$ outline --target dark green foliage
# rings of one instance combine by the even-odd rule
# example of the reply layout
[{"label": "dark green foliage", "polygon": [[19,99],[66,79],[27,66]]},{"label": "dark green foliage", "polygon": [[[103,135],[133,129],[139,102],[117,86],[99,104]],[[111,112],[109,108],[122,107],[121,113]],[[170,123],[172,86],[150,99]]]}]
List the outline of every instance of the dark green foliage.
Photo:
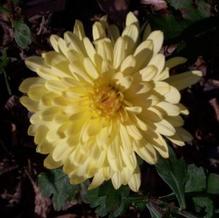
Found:
[{"label": "dark green foliage", "polygon": [[51,170],[47,172],[39,174],[38,179],[38,184],[41,190],[42,194],[46,197],[52,197],[52,199],[53,205],[55,210],[59,210],[63,209],[67,201],[71,201],[74,197],[78,188],[78,186],[72,185],[69,183],[69,178],[63,173],[62,169],[54,169],[56,170]]},{"label": "dark green foliage", "polygon": [[199,213],[203,211],[204,209],[205,216],[204,214],[203,218],[211,218],[213,215],[214,210],[213,201],[207,197],[193,197],[193,201],[195,206],[195,211]]},{"label": "dark green foliage", "polygon": [[184,186],[185,188],[186,176],[187,172],[186,171],[186,165],[184,161],[176,158],[176,157],[172,149],[169,149],[170,154],[170,158],[166,159],[160,158],[158,163],[156,164],[156,168],[158,173],[162,179],[166,182],[173,191],[175,194],[180,206],[182,209],[186,207],[185,203]]},{"label": "dark green foliage", "polygon": [[128,187],[123,185],[120,189],[116,190],[115,190],[111,183],[112,182],[108,182],[93,190],[88,191],[85,197],[86,202],[89,203],[92,208],[96,208],[95,213],[99,216],[103,217],[104,216],[109,215],[109,217],[117,217],[121,215],[127,208],[130,202],[130,200],[128,197],[130,192]]},{"label": "dark green foliage", "polygon": [[202,167],[198,167],[193,164],[189,164],[187,170],[187,178],[188,176],[185,187],[185,192],[199,192],[204,191],[204,190],[206,187],[206,176],[203,168]]},{"label": "dark green foliage", "polygon": [[212,173],[208,176],[207,185],[207,192],[213,194],[219,194],[219,175],[217,174]]},{"label": "dark green foliage", "polygon": [[30,29],[23,21],[19,20],[20,21],[15,21],[14,24],[14,32],[15,40],[18,46],[22,48],[23,49],[27,48],[28,46],[29,45],[30,45],[32,41],[31,37],[31,33]]}]

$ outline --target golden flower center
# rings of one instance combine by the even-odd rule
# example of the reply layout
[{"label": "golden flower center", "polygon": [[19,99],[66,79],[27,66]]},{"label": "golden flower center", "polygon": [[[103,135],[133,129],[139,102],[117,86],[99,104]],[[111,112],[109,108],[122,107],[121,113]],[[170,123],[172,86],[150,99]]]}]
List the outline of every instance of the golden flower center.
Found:
[{"label": "golden flower center", "polygon": [[111,85],[108,85],[106,86],[95,88],[94,95],[92,97],[95,107],[101,114],[102,115],[112,116],[113,115],[120,110],[120,109],[122,105],[122,94]]}]

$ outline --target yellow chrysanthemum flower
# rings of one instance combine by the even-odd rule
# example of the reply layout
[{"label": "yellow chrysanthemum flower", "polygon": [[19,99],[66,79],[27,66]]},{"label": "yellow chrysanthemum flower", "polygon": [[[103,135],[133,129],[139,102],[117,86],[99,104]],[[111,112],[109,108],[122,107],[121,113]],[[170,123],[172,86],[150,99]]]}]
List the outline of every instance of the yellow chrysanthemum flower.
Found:
[{"label": "yellow chrysanthemum flower", "polygon": [[93,25],[93,43],[85,35],[82,22],[76,21],[73,32],[68,31],[64,35],[64,39],[52,34],[50,41],[54,51],[46,52],[40,57],[31,57],[26,60],[26,65],[38,74],[38,77],[25,79],[20,86],[20,91],[28,95],[21,97],[21,103],[33,114],[30,119],[31,124],[28,130],[28,134],[34,137],[38,152],[48,155],[44,162],[45,168],[56,168],[62,166],[64,171],[70,178],[70,182],[74,184],[80,183],[89,178],[93,178],[90,188],[94,188],[100,185],[106,180],[112,179],[113,186],[117,189],[122,185],[128,184],[133,191],[138,191],[141,182],[140,177],[140,172],[136,157],[137,155],[150,164],[156,164],[158,152],[162,157],[168,158],[168,148],[165,138],[180,146],[191,139],[191,135],[182,128],[183,122],[180,114],[188,114],[187,110],[180,102],[180,95],[179,90],[191,85],[199,80],[201,73],[197,71],[192,71],[169,77],[169,69],[177,65],[186,62],[184,58],[177,57],[169,60],[165,63],[165,56],[159,52],[163,42],[163,33],[159,31],[150,32],[150,26],[146,27],[141,41],[140,39],[139,22],[131,11],[126,18],[126,26],[121,35],[116,25],[109,25],[104,17]]}]

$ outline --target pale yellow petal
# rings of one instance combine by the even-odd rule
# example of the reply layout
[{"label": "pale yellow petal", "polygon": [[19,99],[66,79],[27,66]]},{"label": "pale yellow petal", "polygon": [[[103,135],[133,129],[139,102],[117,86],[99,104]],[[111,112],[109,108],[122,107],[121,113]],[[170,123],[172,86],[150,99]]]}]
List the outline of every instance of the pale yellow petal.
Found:
[{"label": "pale yellow petal", "polygon": [[161,134],[166,136],[170,136],[174,135],[176,131],[174,127],[166,120],[162,119],[164,120],[162,120],[159,122],[155,123],[156,128],[157,126],[156,131],[157,131]]},{"label": "pale yellow petal", "polygon": [[101,39],[95,42],[95,46],[98,54],[102,57],[103,60],[107,60],[111,62],[113,58],[113,48],[111,40],[107,38],[102,38],[104,39]]},{"label": "pale yellow petal", "polygon": [[149,39],[153,41],[153,50],[155,54],[159,52],[161,49],[164,39],[164,37],[163,32],[162,32],[158,30],[156,31],[154,31],[150,33],[147,39],[148,41]]},{"label": "pale yellow petal", "polygon": [[89,58],[84,58],[83,65],[84,63],[84,67],[88,75],[93,79],[97,79],[99,76],[99,74],[93,63],[91,62]]},{"label": "pale yellow petal", "polygon": [[85,38],[85,33],[83,25],[81,21],[77,20],[76,19],[74,27],[73,32],[80,40],[83,40],[84,36]]},{"label": "pale yellow petal", "polygon": [[138,20],[134,14],[133,12],[129,12],[126,17],[126,26],[128,26],[134,24],[138,24]]},{"label": "pale yellow petal", "polygon": [[32,100],[28,97],[26,96],[22,96],[20,99],[21,104],[27,108],[30,112],[36,112],[39,108],[38,102]]},{"label": "pale yellow petal", "polygon": [[100,23],[102,22],[95,22],[92,27],[93,40],[95,40],[93,41],[101,39],[105,37],[106,37],[106,33],[104,28],[102,24]]},{"label": "pale yellow petal", "polygon": [[95,63],[95,59],[96,51],[93,45],[89,39],[90,38],[85,37],[83,40],[85,49],[86,49],[86,52],[88,56],[92,61],[94,63]]},{"label": "pale yellow petal", "polygon": [[54,169],[59,167],[63,164],[59,161],[55,161],[52,157],[50,153],[45,159],[44,162],[44,167],[46,167],[48,169]]},{"label": "pale yellow petal", "polygon": [[43,84],[44,84],[44,80],[38,77],[31,77],[29,78],[28,78],[22,81],[22,82],[19,87],[19,91],[25,93],[27,93],[32,85]]},{"label": "pale yellow petal", "polygon": [[91,183],[88,188],[90,190],[94,189],[99,186],[104,182],[104,178],[103,173],[101,168],[94,176]]},{"label": "pale yellow petal", "polygon": [[181,98],[180,92],[174,87],[172,86],[170,86],[170,88],[168,92],[164,95],[166,101],[171,102],[169,103],[175,104],[179,103],[179,102]]},{"label": "pale yellow petal", "polygon": [[60,52],[58,41],[60,37],[56,35],[52,34],[54,35],[51,35],[49,41],[50,39],[50,43],[53,48],[56,52]]},{"label": "pale yellow petal", "polygon": [[201,71],[190,71],[175,75],[174,75],[167,79],[166,82],[167,82],[171,85],[175,87],[179,90],[181,90],[191,86],[196,83],[201,79],[202,73]]},{"label": "pale yellow petal", "polygon": [[125,28],[122,33],[123,38],[125,36],[132,40],[135,44],[136,43],[138,39],[139,35],[139,30],[137,25],[133,24],[130,25],[125,27]]},{"label": "pale yellow petal", "polygon": [[119,189],[122,184],[121,181],[121,173],[119,172],[115,172],[111,177],[112,183],[115,189]]},{"label": "pale yellow petal", "polygon": [[148,163],[151,164],[155,164],[157,161],[157,155],[155,149],[151,146],[153,145],[147,144],[145,142],[145,145],[136,147],[135,150],[138,155],[144,160]]},{"label": "pale yellow petal", "polygon": [[141,176],[139,170],[135,170],[137,171],[133,174],[132,175],[129,179],[128,182],[128,184],[131,190],[135,192],[138,192],[139,189],[141,184]]},{"label": "pale yellow petal", "polygon": [[173,57],[175,58],[170,58],[170,59],[166,61],[166,66],[171,69],[172,68],[178,65],[183,64],[187,61],[187,59],[183,57]]},{"label": "pale yellow petal", "polygon": [[125,44],[126,46],[126,41],[124,37],[119,37],[116,41],[114,48],[113,55],[114,55],[113,58],[113,66],[115,69],[119,67],[122,61],[125,59],[126,55],[126,49]]}]

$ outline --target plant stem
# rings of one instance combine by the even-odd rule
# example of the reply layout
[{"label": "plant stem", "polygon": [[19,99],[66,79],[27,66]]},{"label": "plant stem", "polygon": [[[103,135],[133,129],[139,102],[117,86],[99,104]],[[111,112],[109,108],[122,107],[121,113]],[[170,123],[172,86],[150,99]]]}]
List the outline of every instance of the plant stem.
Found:
[{"label": "plant stem", "polygon": [[6,86],[7,90],[7,91],[10,97],[12,94],[12,93],[9,83],[7,75],[5,70],[3,70],[3,74]]}]

